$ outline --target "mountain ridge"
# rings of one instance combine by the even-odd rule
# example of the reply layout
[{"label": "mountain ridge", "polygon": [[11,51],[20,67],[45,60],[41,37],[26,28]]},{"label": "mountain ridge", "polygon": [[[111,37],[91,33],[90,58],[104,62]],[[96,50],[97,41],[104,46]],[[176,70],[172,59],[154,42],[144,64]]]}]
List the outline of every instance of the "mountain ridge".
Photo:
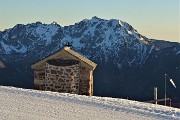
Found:
[{"label": "mountain ridge", "polygon": [[[0,50],[1,58],[8,67],[1,69],[0,75],[3,76],[0,80],[0,84],[5,85],[10,85],[27,88],[33,88],[33,72],[30,68],[31,64],[57,51],[61,48],[68,42],[73,45],[72,49],[74,50],[98,64],[97,70],[95,70],[95,76],[94,83],[95,95],[117,97],[128,97],[139,100],[138,96],[143,95],[141,100],[152,99],[151,90],[157,84],[161,90],[163,86],[160,81],[165,72],[174,78],[177,85],[180,85],[178,81],[180,77],[178,74],[180,70],[174,68],[179,68],[180,64],[178,61],[179,59],[180,43],[164,41],[158,41],[153,39],[149,39],[137,32],[132,26],[125,22],[114,19],[107,20],[96,17],[91,18],[93,19],[86,19],[72,25],[62,27],[56,23],[46,24],[39,22],[23,25],[17,25],[0,33]],[[6,76],[2,74],[19,74],[18,78]],[[149,89],[144,96],[143,93],[148,84],[146,83],[150,83]],[[180,98],[177,94],[175,99],[176,101]],[[163,97],[163,91],[160,91],[160,96]],[[150,78],[148,74],[152,74]],[[104,87],[100,87],[102,83]],[[180,92],[180,88],[176,90]],[[156,71],[156,73],[151,71]]]}]

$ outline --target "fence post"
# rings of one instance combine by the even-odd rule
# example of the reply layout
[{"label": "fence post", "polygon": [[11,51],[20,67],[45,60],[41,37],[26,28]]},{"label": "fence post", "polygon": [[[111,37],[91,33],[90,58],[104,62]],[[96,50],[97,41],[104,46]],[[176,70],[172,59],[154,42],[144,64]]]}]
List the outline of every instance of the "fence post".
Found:
[{"label": "fence post", "polygon": [[157,103],[157,87],[154,87],[154,101],[156,105]]}]

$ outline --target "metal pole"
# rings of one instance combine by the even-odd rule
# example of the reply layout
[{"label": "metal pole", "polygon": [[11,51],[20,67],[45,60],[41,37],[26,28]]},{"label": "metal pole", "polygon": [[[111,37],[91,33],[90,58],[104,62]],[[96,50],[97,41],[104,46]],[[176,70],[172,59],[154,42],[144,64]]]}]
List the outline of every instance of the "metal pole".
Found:
[{"label": "metal pole", "polygon": [[165,107],[166,105],[166,73],[165,75]]}]

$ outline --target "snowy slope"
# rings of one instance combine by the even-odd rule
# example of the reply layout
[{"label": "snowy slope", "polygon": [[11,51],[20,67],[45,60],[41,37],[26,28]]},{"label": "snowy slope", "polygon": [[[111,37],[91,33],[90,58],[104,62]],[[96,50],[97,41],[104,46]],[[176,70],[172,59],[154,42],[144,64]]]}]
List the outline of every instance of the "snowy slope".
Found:
[{"label": "snowy slope", "polygon": [[83,120],[87,119],[92,120],[121,120],[119,119],[128,120],[153,120],[157,119],[162,120],[170,120],[168,119],[176,120],[180,120],[180,109],[167,107],[158,105],[151,104],[128,100],[103,97],[93,97],[83,96],[65,93],[60,93],[31,90],[11,87],[6,87],[0,86],[0,119],[3,120],[33,120],[31,119],[38,120]]}]

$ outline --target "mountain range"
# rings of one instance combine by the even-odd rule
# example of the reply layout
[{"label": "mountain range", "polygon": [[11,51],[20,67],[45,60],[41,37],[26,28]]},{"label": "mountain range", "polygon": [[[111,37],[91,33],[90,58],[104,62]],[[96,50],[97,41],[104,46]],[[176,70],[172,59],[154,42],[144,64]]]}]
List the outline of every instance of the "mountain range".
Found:
[{"label": "mountain range", "polygon": [[153,100],[153,88],[158,86],[158,98],[163,98],[164,94],[165,74],[172,78],[178,88],[175,89],[167,79],[167,97],[171,98],[173,102],[179,102],[180,100],[180,59],[180,43],[161,40],[150,39],[142,35],[134,28],[129,24],[121,20],[113,19],[108,20],[99,18],[95,16],[90,19],[85,19],[73,25],[65,26],[61,26],[55,22],[48,24],[44,24],[40,22],[33,23],[24,25],[25,24],[18,24],[12,28],[0,32],[0,84],[2,85],[26,88],[33,88],[33,72],[31,68],[31,64],[39,60],[52,54],[60,49],[68,42],[72,45],[72,49],[98,64],[94,72],[94,95],[99,96],[105,96],[125,98],[143,101]]}]

